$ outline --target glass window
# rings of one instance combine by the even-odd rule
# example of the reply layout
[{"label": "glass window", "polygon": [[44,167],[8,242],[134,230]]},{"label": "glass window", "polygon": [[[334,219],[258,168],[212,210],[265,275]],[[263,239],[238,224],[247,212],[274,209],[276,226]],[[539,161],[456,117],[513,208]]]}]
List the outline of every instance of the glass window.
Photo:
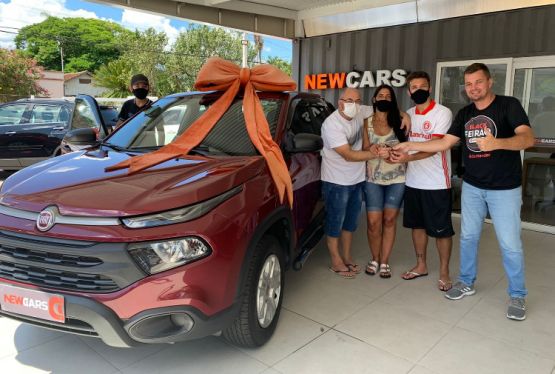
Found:
[{"label": "glass window", "polygon": [[330,113],[330,111],[326,103],[322,101],[310,101],[301,99],[296,106],[292,120],[290,129],[293,134],[302,133],[310,133],[312,134],[321,135],[321,128],[324,121]]},{"label": "glass window", "polygon": [[[109,142],[126,148],[139,149],[148,149],[157,148],[170,143],[176,139],[218,99],[220,95],[210,94],[204,95],[194,95],[179,99],[169,98],[160,100],[147,110],[137,115],[111,137]],[[241,99],[236,99],[208,134],[198,148],[205,152],[216,154],[239,155],[255,155],[257,152],[249,137],[246,127]],[[282,99],[261,98],[261,104],[269,125],[271,134],[275,135],[282,103]]]},{"label": "glass window", "polygon": [[[527,111],[536,139],[535,147],[529,149],[524,152],[523,171],[523,197],[522,218],[526,221],[549,225],[553,225],[555,221],[555,67],[520,69],[527,73],[527,80],[520,82],[515,81],[514,92],[525,91],[523,102]],[[518,85],[527,88],[521,90]]]},{"label": "glass window", "polygon": [[6,105],[0,106],[0,125],[10,125],[19,124],[22,118],[26,108],[28,104],[16,104]]},{"label": "glass window", "polygon": [[34,105],[30,118],[29,123],[47,123],[60,122],[60,112],[62,107],[59,105]]},{"label": "glass window", "polygon": [[530,98],[528,109],[528,113],[536,138],[547,139],[555,139],[555,68],[541,68],[532,70],[532,80]]},{"label": "glass window", "polygon": [[74,129],[87,128],[97,128],[98,126],[97,122],[91,109],[86,101],[78,99],[76,99],[72,122],[72,126]]}]

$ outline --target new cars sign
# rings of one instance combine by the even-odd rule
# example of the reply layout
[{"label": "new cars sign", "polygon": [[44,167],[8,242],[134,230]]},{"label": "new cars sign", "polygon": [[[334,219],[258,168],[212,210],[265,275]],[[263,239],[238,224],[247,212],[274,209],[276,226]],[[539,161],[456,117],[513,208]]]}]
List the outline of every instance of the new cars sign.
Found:
[{"label": "new cars sign", "polygon": [[396,87],[401,87],[405,85],[407,72],[402,69],[396,69],[392,71],[388,70],[365,71],[363,72],[357,71],[334,73],[306,74],[304,81],[304,90],[319,90],[348,88],[358,88],[375,87],[386,84]]}]

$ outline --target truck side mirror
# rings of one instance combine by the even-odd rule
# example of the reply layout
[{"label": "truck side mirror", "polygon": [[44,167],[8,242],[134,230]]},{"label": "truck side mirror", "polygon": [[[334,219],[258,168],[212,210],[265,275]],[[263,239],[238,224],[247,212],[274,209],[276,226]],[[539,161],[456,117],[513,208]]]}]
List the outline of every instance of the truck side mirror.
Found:
[{"label": "truck side mirror", "polygon": [[286,145],[286,151],[289,153],[301,153],[316,152],[320,151],[323,147],[323,141],[321,137],[317,135],[309,133],[297,133],[293,138],[291,144]]}]

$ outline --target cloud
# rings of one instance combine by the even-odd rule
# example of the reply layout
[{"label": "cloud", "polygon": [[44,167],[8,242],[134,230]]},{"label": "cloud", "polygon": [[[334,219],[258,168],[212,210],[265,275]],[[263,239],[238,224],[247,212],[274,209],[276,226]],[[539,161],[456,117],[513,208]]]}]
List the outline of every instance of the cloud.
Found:
[{"label": "cloud", "polygon": [[[94,12],[87,11],[82,9],[78,10],[70,10],[65,7],[65,0],[12,0],[7,3],[0,3],[0,25],[3,27],[10,27],[10,29],[4,28],[1,30],[17,32],[14,28],[18,29],[28,25],[41,22],[49,16],[64,17],[98,18]],[[15,34],[0,32],[0,48],[6,48],[11,49],[15,48],[14,40]]]},{"label": "cloud", "polygon": [[177,38],[180,32],[184,30],[184,28],[178,29],[174,27],[170,24],[170,19],[165,17],[133,10],[125,9],[122,14],[121,25],[126,28],[133,30],[137,29],[143,31],[149,28],[153,28],[157,31],[161,31],[165,32],[169,40],[169,45],[173,44]]}]

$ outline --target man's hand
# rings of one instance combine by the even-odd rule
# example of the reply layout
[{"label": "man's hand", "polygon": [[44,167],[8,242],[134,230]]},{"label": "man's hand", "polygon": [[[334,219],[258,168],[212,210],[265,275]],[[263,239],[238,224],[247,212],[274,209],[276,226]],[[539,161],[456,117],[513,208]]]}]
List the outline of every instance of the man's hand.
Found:
[{"label": "man's hand", "polygon": [[400,143],[394,146],[393,145],[393,150],[397,152],[398,153],[403,153],[405,154],[409,152],[410,150],[410,146],[409,142],[402,142],[404,143]]},{"label": "man's hand", "polygon": [[411,120],[409,115],[405,112],[400,112],[401,118],[402,119],[401,126],[401,130],[402,128],[405,132],[405,134],[408,134],[411,128]]},{"label": "man's hand", "polygon": [[481,151],[487,152],[488,151],[492,151],[498,149],[497,140],[492,134],[489,128],[486,128],[485,131],[486,136],[484,137],[478,138],[476,139],[476,143]]},{"label": "man's hand", "polygon": [[378,147],[378,157],[385,159],[389,158],[391,148],[387,146],[383,145],[379,146]]},{"label": "man's hand", "polygon": [[408,153],[405,153],[397,151],[392,151],[390,155],[390,157],[389,161],[392,163],[406,163],[409,161],[409,157],[410,157]]},{"label": "man's hand", "polygon": [[370,146],[369,150],[375,157],[376,159],[379,155],[378,148],[377,143],[376,145],[375,143]]}]

